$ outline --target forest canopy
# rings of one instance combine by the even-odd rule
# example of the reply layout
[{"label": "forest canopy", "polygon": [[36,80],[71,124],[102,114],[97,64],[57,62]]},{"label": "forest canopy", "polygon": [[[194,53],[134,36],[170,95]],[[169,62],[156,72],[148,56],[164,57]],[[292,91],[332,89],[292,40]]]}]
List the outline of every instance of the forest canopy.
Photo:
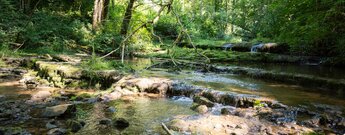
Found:
[{"label": "forest canopy", "polygon": [[345,44],[345,0],[224,0],[96,0],[92,1],[78,0],[0,0],[0,45],[2,51],[33,51],[41,53],[62,53],[79,50],[93,51],[100,54],[106,54],[117,49],[115,55],[120,53],[121,47],[129,55],[136,51],[150,51],[157,45],[161,45],[167,42],[171,42],[177,44],[183,42],[192,42],[201,40],[235,42],[250,42],[254,43],[265,42],[276,42],[289,44],[290,49],[288,54],[301,55],[328,56],[345,56]]}]

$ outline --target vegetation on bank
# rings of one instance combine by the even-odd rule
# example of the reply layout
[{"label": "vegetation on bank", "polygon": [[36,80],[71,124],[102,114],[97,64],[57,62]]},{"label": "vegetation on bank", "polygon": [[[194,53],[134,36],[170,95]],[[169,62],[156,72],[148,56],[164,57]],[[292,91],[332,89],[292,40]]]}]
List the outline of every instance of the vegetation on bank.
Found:
[{"label": "vegetation on bank", "polygon": [[[334,57],[334,63],[342,63],[344,54],[344,18],[342,12],[345,8],[344,1],[340,0],[333,1],[329,0],[319,1],[308,0],[298,1],[270,1],[264,2],[260,1],[244,0],[233,1],[225,0],[200,1],[168,0],[159,1],[155,0],[144,1],[140,0],[118,1],[102,0],[103,6],[93,1],[83,1],[79,0],[73,1],[44,1],[36,0],[28,1],[0,0],[0,7],[0,49],[1,55],[12,55],[18,53],[59,54],[67,53],[86,52],[90,54],[94,52],[98,55],[103,55],[113,51],[114,53],[106,56],[120,56],[121,52],[126,56],[132,56],[134,52],[150,53],[161,47],[160,41],[173,43],[178,45],[181,43],[194,44],[198,46],[220,46],[225,43],[251,42],[249,43],[272,42],[288,43],[290,49],[287,54],[298,55],[309,55],[325,57]],[[243,56],[245,60],[248,55],[231,52],[234,56],[225,56],[223,51],[211,51],[205,50],[205,54],[217,59],[226,58],[234,59]],[[174,49],[176,54],[190,52],[185,49]]]}]

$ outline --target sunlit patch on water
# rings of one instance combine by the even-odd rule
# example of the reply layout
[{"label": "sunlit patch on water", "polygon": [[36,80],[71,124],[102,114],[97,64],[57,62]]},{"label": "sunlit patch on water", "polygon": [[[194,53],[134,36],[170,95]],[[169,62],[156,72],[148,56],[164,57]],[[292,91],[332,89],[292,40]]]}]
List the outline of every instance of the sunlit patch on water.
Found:
[{"label": "sunlit patch on water", "polygon": [[249,83],[236,79],[235,79],[228,77],[223,77],[220,75],[213,74],[211,73],[205,74],[194,72],[191,77],[186,78],[186,79],[198,82],[214,83],[225,84],[234,86],[238,86],[246,88],[252,90],[257,90],[256,87],[257,87],[256,84],[253,84]]}]

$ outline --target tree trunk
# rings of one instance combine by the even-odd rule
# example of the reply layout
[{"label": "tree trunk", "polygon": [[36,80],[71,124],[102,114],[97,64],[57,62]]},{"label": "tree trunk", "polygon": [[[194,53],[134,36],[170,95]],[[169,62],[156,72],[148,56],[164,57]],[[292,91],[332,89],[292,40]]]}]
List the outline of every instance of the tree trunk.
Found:
[{"label": "tree trunk", "polygon": [[123,20],[121,30],[121,32],[120,32],[122,36],[126,36],[127,34],[131,19],[132,15],[132,9],[133,11],[134,2],[137,0],[130,0],[127,6],[127,7]]},{"label": "tree trunk", "polygon": [[99,25],[102,21],[103,20],[106,18],[107,14],[108,7],[109,1],[110,0],[95,0],[94,3],[93,19],[92,23],[93,29],[97,29]]},{"label": "tree trunk", "polygon": [[[128,32],[128,30],[130,23],[132,15],[132,14],[134,3],[137,0],[130,0],[127,6],[127,7],[123,20],[121,29],[120,34],[121,34],[123,38],[125,38]],[[122,44],[122,48],[121,59],[122,63],[124,62],[125,48],[125,43]]]},{"label": "tree trunk", "polygon": [[28,13],[30,12],[31,8],[30,9],[31,5],[31,0],[21,0],[20,5],[21,10],[22,8],[23,13],[27,14]]},{"label": "tree trunk", "polygon": [[103,10],[102,15],[102,20],[105,20],[107,18],[108,14],[108,12],[110,0],[104,0]]}]

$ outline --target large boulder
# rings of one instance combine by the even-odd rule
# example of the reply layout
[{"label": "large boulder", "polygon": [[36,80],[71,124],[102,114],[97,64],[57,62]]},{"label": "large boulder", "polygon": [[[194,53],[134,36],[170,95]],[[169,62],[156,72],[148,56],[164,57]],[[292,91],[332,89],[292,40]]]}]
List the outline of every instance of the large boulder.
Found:
[{"label": "large boulder", "polygon": [[75,112],[76,110],[76,106],[72,104],[61,104],[63,105],[52,106],[54,107],[49,107],[45,108],[45,109],[43,113],[43,117],[58,117],[63,116],[68,117],[72,116]]},{"label": "large boulder", "polygon": [[128,94],[130,94],[129,90],[130,91],[134,93],[142,92],[153,93],[158,94],[165,95],[168,90],[169,90],[171,86],[171,82],[169,79],[159,78],[153,78],[155,77],[149,78],[142,78],[128,77],[122,79],[113,86],[115,89],[115,91],[120,91],[123,93],[127,91]]}]

